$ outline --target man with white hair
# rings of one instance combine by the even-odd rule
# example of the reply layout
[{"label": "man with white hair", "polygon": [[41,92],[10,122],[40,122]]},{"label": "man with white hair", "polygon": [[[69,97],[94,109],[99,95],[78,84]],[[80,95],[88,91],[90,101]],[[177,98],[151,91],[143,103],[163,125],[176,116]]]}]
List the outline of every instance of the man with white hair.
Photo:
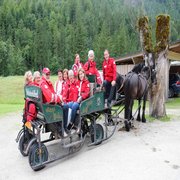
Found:
[{"label": "man with white hair", "polygon": [[102,81],[99,73],[96,67],[96,62],[94,60],[94,56],[95,58],[94,52],[93,50],[89,50],[88,55],[88,61],[84,64],[83,68],[85,71],[86,75],[95,75],[96,77],[97,84],[102,84]]}]

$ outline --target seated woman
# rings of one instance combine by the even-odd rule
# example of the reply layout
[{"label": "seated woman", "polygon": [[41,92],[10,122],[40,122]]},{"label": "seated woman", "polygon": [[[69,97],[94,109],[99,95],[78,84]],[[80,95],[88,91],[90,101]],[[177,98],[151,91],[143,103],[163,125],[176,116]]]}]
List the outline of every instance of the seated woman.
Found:
[{"label": "seated woman", "polygon": [[26,73],[25,71],[24,80],[25,78],[25,82],[24,86],[33,85],[33,79],[32,72],[31,71],[27,71]]},{"label": "seated woman", "polygon": [[84,100],[88,98],[90,94],[90,89],[89,82],[86,76],[84,69],[80,68],[78,71],[78,80],[77,84],[78,90],[78,98],[77,102],[79,103]]},{"label": "seated woman", "polygon": [[101,85],[102,83],[101,77],[96,67],[95,57],[93,49],[92,51],[91,49],[88,53],[88,61],[84,64],[83,68],[85,71],[86,75],[94,75],[96,76],[96,80],[97,84]]},{"label": "seated woman", "polygon": [[74,71],[74,75],[77,79],[78,73],[78,69],[82,68],[83,66],[84,65],[80,62],[80,58],[79,54],[75,54],[75,59],[74,63],[72,67],[73,73]]},{"label": "seated woman", "polygon": [[[70,130],[72,127],[74,120],[75,120],[76,112],[79,107],[79,103],[77,102],[78,98],[78,94],[77,81],[74,77],[74,74],[72,70],[69,70],[68,73],[69,80],[65,86],[64,84],[62,97],[64,104],[64,108],[69,108],[68,113],[69,118],[63,121],[67,122],[66,125],[68,125],[68,128],[67,126],[65,127],[66,131]],[[70,121],[68,124],[68,119]]]},{"label": "seated woman", "polygon": [[33,84],[36,86],[40,86],[41,80],[41,75],[39,71],[35,71],[33,74]]},{"label": "seated woman", "polygon": [[64,80],[63,79],[63,71],[60,69],[58,69],[58,79],[55,83],[54,88],[57,95],[61,95],[63,84]]}]

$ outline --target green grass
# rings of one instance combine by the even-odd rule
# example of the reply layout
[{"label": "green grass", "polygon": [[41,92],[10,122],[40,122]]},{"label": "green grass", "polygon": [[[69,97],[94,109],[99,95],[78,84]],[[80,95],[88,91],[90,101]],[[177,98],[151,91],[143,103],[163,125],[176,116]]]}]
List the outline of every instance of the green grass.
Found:
[{"label": "green grass", "polygon": [[[10,76],[6,77],[0,77],[0,115],[3,115],[10,112],[14,112],[22,110],[24,106],[24,77],[22,76]],[[53,83],[54,83],[57,78],[57,76],[52,76],[51,78]]]},{"label": "green grass", "polygon": [[[24,105],[24,77],[22,76],[10,76],[6,77],[0,77],[0,115],[6,114],[6,113],[19,111],[23,109]],[[169,99],[166,103],[166,108],[169,109],[180,109],[180,98],[171,98],[173,99]],[[54,83],[57,78],[57,76],[51,76],[51,81]],[[136,110],[138,106],[138,102],[136,101],[135,100],[134,106],[134,110]],[[170,116],[169,114],[168,117],[164,117],[163,121],[167,121]],[[150,107],[149,106],[149,103],[147,101],[146,108]]]},{"label": "green grass", "polygon": [[176,109],[176,108],[180,110],[180,97],[177,97],[175,98],[168,99],[167,103],[166,101],[166,108],[172,109]]},{"label": "green grass", "polygon": [[0,104],[0,116],[6,114],[6,113],[15,112],[22,110],[23,110],[23,106],[24,108],[23,104]]},{"label": "green grass", "polygon": [[[160,118],[158,118],[158,120],[165,122],[171,121],[170,120],[174,117],[171,115],[167,115],[167,116]],[[148,115],[145,115],[146,119],[148,119],[149,122],[153,122],[153,121],[157,120],[157,118],[152,117]]]}]

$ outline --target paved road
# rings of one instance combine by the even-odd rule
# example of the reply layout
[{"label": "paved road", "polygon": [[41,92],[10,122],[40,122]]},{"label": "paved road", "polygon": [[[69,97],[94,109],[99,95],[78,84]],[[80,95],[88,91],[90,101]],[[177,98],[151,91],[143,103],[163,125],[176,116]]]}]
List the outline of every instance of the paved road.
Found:
[{"label": "paved road", "polygon": [[[130,132],[117,131],[113,137],[101,145],[94,148],[89,148],[85,145],[82,150],[76,154],[64,160],[61,160],[48,165],[42,170],[38,172],[34,172],[29,166],[27,157],[22,157],[17,148],[18,146],[15,142],[16,135],[21,126],[21,117],[19,112],[15,114],[9,114],[8,116],[0,117],[0,134],[1,132],[0,141],[0,152],[1,156],[0,161],[0,180],[11,180],[22,179],[27,180],[31,179],[46,180],[56,179],[71,180],[133,180],[131,179],[140,180],[180,180],[180,115],[171,122],[162,122],[158,121],[151,123],[141,124],[143,123],[135,123],[136,128]],[[58,152],[59,144],[57,140],[53,148]]]}]

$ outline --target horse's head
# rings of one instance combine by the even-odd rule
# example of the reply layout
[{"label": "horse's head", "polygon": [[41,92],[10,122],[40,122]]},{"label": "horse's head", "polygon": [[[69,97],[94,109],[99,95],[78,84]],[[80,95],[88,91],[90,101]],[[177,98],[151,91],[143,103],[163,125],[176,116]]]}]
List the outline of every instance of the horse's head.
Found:
[{"label": "horse's head", "polygon": [[152,68],[148,66],[144,66],[142,70],[141,69],[141,73],[148,81],[150,79],[152,83],[156,83],[156,73],[155,69],[152,69]]},{"label": "horse's head", "polygon": [[149,77],[150,79],[151,73],[150,71],[151,71],[149,67],[148,66],[144,66],[141,71],[141,73],[148,81]]}]

